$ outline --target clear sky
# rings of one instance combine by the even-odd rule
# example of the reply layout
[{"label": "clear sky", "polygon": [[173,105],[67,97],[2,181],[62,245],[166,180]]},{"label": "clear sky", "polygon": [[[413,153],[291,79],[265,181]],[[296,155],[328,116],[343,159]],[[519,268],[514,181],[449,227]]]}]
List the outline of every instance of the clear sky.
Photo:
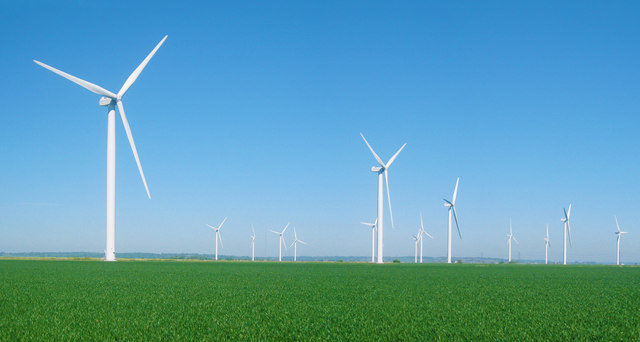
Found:
[{"label": "clear sky", "polygon": [[389,172],[396,230],[385,221],[385,255],[413,255],[411,236],[417,232],[420,211],[424,213],[426,229],[435,237],[425,243],[425,256],[446,255],[446,209],[441,198],[451,196],[457,176],[461,177],[458,207],[463,240],[453,240],[453,256],[506,257],[509,217],[520,244],[514,246],[514,258],[544,259],[545,224],[549,224],[551,239],[550,260],[561,260],[562,209],[572,203],[573,247],[568,251],[569,261],[615,262],[615,214],[628,234],[623,238],[623,262],[640,262],[640,139],[637,134],[640,123],[640,3],[632,1],[438,2],[329,1],[255,2],[113,2],[71,1],[64,3],[0,2],[0,251],[103,251],[105,245],[106,109],[97,105],[100,97],[32,63],[34,58],[115,92],[164,35],[170,36],[123,99],[151,193],[148,200],[119,118],[117,124],[116,252],[212,253],[215,233],[206,227],[230,216],[222,231],[226,255],[249,255],[250,224],[257,228],[256,255],[277,256],[278,236],[267,232],[291,222],[309,245],[299,248],[300,255],[369,255],[370,231],[358,222],[375,219],[377,178],[369,169],[376,163],[358,134],[362,132],[385,161],[404,143],[408,143]]}]

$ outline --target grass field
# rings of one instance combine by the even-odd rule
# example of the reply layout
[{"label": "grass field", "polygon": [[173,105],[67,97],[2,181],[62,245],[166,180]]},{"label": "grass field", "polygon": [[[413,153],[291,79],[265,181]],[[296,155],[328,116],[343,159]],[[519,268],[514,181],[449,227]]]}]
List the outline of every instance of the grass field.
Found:
[{"label": "grass field", "polygon": [[514,341],[537,340],[640,340],[640,267],[592,266],[394,264],[382,265],[335,263],[311,263],[187,262],[133,261],[112,263],[82,261],[0,260],[0,340],[196,340],[353,340],[505,340]]}]

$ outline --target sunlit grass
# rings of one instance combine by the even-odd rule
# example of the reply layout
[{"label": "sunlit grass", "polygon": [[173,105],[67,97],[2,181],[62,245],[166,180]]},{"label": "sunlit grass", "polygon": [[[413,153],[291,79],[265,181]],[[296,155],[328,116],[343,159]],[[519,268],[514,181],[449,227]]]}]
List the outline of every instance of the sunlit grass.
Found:
[{"label": "sunlit grass", "polygon": [[377,265],[344,263],[188,262],[133,261],[112,263],[85,261],[0,260],[0,340],[58,340],[62,339],[123,340],[173,339],[240,340],[438,340],[636,340],[640,339],[640,267],[534,265],[484,265],[400,264]]}]

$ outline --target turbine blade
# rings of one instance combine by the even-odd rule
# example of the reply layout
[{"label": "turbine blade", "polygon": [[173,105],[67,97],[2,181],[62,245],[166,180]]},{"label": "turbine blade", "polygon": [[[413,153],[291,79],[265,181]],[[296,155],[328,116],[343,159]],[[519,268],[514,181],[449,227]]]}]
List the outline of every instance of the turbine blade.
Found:
[{"label": "turbine blade", "polygon": [[297,235],[296,228],[294,225],[294,239],[297,240]]},{"label": "turbine blade", "polygon": [[144,185],[148,196],[150,199],[150,194],[140,161],[138,155],[136,147],[133,138],[129,124],[127,120],[123,106],[122,101],[117,101],[118,108],[130,145],[142,179]]},{"label": "turbine blade", "polygon": [[510,217],[510,235],[512,235],[512,221]]},{"label": "turbine blade", "polygon": [[385,164],[384,164],[380,158],[373,149],[365,138],[363,134],[361,132],[360,134],[361,136],[368,147],[376,159],[382,167],[386,168]]},{"label": "turbine blade", "polygon": [[303,244],[306,245],[307,245],[307,243],[301,240],[298,240],[298,242]]},{"label": "turbine blade", "polygon": [[280,235],[280,232],[274,231],[275,230],[270,230],[271,233],[272,231],[272,233]]},{"label": "turbine blade", "polygon": [[459,234],[460,240],[461,238],[461,234],[459,228],[458,220],[457,216],[457,212],[455,208],[455,206],[452,206],[454,216],[457,229],[457,230]]},{"label": "turbine blade", "polygon": [[164,42],[168,36],[165,36],[156,46],[151,52],[133,72],[128,78],[118,93],[117,96],[118,99],[121,99],[130,87],[136,80],[149,61]]},{"label": "turbine blade", "polygon": [[547,223],[546,228],[547,240],[549,238],[548,225]]},{"label": "turbine blade", "polygon": [[205,225],[214,230],[215,230],[215,227],[212,226],[208,224]]},{"label": "turbine blade", "polygon": [[388,169],[395,160],[399,154],[403,149],[406,145],[406,142],[389,160],[386,165],[386,169],[387,167]]},{"label": "turbine blade", "polygon": [[221,229],[223,225],[226,221],[228,217],[225,217],[218,227],[218,229]]},{"label": "turbine blade", "polygon": [[117,95],[99,86],[66,73],[36,60],[33,60],[34,62],[43,67],[69,80],[85,88],[94,93],[116,99]]},{"label": "turbine blade", "polygon": [[570,217],[571,209],[572,205],[570,203],[569,208],[567,214],[567,221]]},{"label": "turbine blade", "polygon": [[388,175],[388,171],[386,168],[384,172],[385,176],[385,179],[387,194],[388,203],[389,207],[390,219],[392,224],[392,228],[395,229],[394,224],[391,202],[389,188]]},{"label": "turbine blade", "polygon": [[513,240],[518,244],[519,244],[518,240],[514,237],[516,236],[512,236]]},{"label": "turbine blade", "polygon": [[283,235],[284,233],[290,224],[291,223],[287,223],[287,224],[283,230],[282,233]]},{"label": "turbine blade", "polygon": [[571,233],[570,224],[568,220],[567,220],[566,224],[567,224],[568,235],[570,246],[572,246]]},{"label": "turbine blade", "polygon": [[289,248],[294,247],[292,246],[296,243],[295,239],[294,241],[289,247]]},{"label": "turbine blade", "polygon": [[375,225],[375,224],[363,222],[360,222],[361,224],[366,225],[370,227],[376,226]]},{"label": "turbine blade", "polygon": [[455,189],[454,190],[453,197],[451,203],[453,205],[455,205],[457,194],[458,189],[459,181],[460,178],[458,176],[456,183]]},{"label": "turbine blade", "polygon": [[423,217],[421,211],[420,214],[420,222],[422,231],[424,231],[423,221]]},{"label": "turbine blade", "polygon": [[217,231],[218,237],[221,247],[222,248],[224,248],[221,236],[222,235],[218,232],[220,231]]},{"label": "turbine blade", "polygon": [[618,232],[619,232],[621,231],[618,223],[617,216],[614,216],[615,219]]},{"label": "turbine blade", "polygon": [[251,225],[252,229],[252,235],[255,240],[255,232],[253,224]]},{"label": "turbine blade", "polygon": [[281,235],[282,242],[284,245],[285,249],[287,249],[286,241],[284,237],[284,235]]}]

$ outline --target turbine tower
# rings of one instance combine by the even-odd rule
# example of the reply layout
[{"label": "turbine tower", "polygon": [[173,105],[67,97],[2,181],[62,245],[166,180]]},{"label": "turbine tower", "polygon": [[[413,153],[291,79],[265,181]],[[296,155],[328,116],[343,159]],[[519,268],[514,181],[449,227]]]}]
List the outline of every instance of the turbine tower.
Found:
[{"label": "turbine tower", "polygon": [[107,107],[108,112],[107,119],[108,123],[107,140],[107,180],[106,203],[106,238],[105,261],[116,261],[115,252],[115,157],[116,150],[115,137],[115,107],[117,107],[143,183],[149,199],[150,199],[150,194],[138,155],[137,151],[131,131],[122,103],[122,98],[163,43],[168,36],[165,36],[127,79],[122,87],[117,94],[107,90],[99,86],[76,77],[59,70],[36,60],[33,61],[43,67],[79,85],[92,92],[102,96],[99,101],[99,105]]},{"label": "turbine tower", "polygon": [[294,240],[291,246],[294,247],[294,262],[297,261],[297,244],[298,242],[303,244],[306,245],[307,245],[307,243],[303,241],[298,239],[295,227],[294,225]]},{"label": "turbine tower", "polygon": [[420,237],[420,263],[423,263],[423,236],[425,235],[432,239],[433,239],[433,237],[425,231],[423,223],[422,213],[420,213],[420,219],[421,227],[419,235]]},{"label": "turbine tower", "polygon": [[617,230],[615,233],[617,236],[617,259],[616,264],[619,265],[620,265],[620,242],[622,234],[627,234],[627,232],[621,231],[621,230],[618,223],[617,217],[614,216],[616,222]]},{"label": "turbine tower", "polygon": [[227,217],[225,217],[218,227],[215,227],[207,224],[207,226],[215,231],[216,240],[215,249],[215,260],[218,260],[218,241],[220,241],[220,244],[223,249],[223,245],[220,233],[220,230],[227,219]]},{"label": "turbine tower", "polygon": [[545,244],[545,264],[549,263],[548,262],[548,248],[550,245],[550,241],[548,228],[548,224],[547,223],[546,230],[546,238],[544,238]]},{"label": "turbine tower", "polygon": [[360,133],[361,136],[376,160],[381,165],[378,167],[374,166],[370,170],[378,174],[378,190],[377,213],[377,225],[378,234],[377,257],[377,263],[383,263],[383,196],[384,198],[383,189],[383,175],[385,180],[391,223],[394,229],[394,224],[389,190],[388,173],[388,169],[397,157],[398,155],[406,145],[406,143],[392,156],[386,164],[379,157],[367,141],[362,133]]},{"label": "turbine tower", "polygon": [[512,226],[511,219],[510,220],[510,232],[508,236],[507,234],[508,240],[508,262],[510,263],[512,259],[511,257],[512,253],[511,254],[512,247],[512,243],[511,245],[512,238],[518,245],[519,243],[513,234],[512,230]]},{"label": "turbine tower", "polygon": [[255,231],[253,225],[251,225],[252,229],[251,242],[252,255],[251,260],[254,261],[255,261],[255,237],[256,239]]},{"label": "turbine tower", "polygon": [[375,223],[371,223],[361,222],[361,224],[368,226],[372,229],[372,237],[371,256],[371,262],[374,263],[375,263],[375,235],[377,224],[377,219],[373,222]]},{"label": "turbine tower", "polygon": [[420,241],[420,237],[421,233],[420,230],[417,235],[411,237],[414,241],[415,245],[414,259],[414,263],[418,263],[418,245]]},{"label": "turbine tower", "polygon": [[447,263],[452,263],[452,249],[451,251],[452,243],[452,213],[455,220],[457,231],[461,240],[461,235],[460,233],[455,204],[456,200],[459,182],[459,178],[458,176],[456,184],[453,195],[452,200],[442,199],[445,201],[444,206],[448,208],[448,234],[447,257]]},{"label": "turbine tower", "polygon": [[283,243],[286,250],[286,245],[283,234],[284,234],[290,223],[287,223],[287,224],[281,232],[270,230],[273,233],[279,235],[279,261],[282,261],[282,244],[283,246]]},{"label": "turbine tower", "polygon": [[567,232],[568,234],[568,238],[570,246],[572,245],[571,240],[570,221],[571,205],[570,203],[568,211],[565,209],[563,209],[564,213],[564,217],[560,219],[562,221],[564,225],[563,244],[564,244],[563,251],[563,264],[567,265],[566,264],[567,258]]}]

